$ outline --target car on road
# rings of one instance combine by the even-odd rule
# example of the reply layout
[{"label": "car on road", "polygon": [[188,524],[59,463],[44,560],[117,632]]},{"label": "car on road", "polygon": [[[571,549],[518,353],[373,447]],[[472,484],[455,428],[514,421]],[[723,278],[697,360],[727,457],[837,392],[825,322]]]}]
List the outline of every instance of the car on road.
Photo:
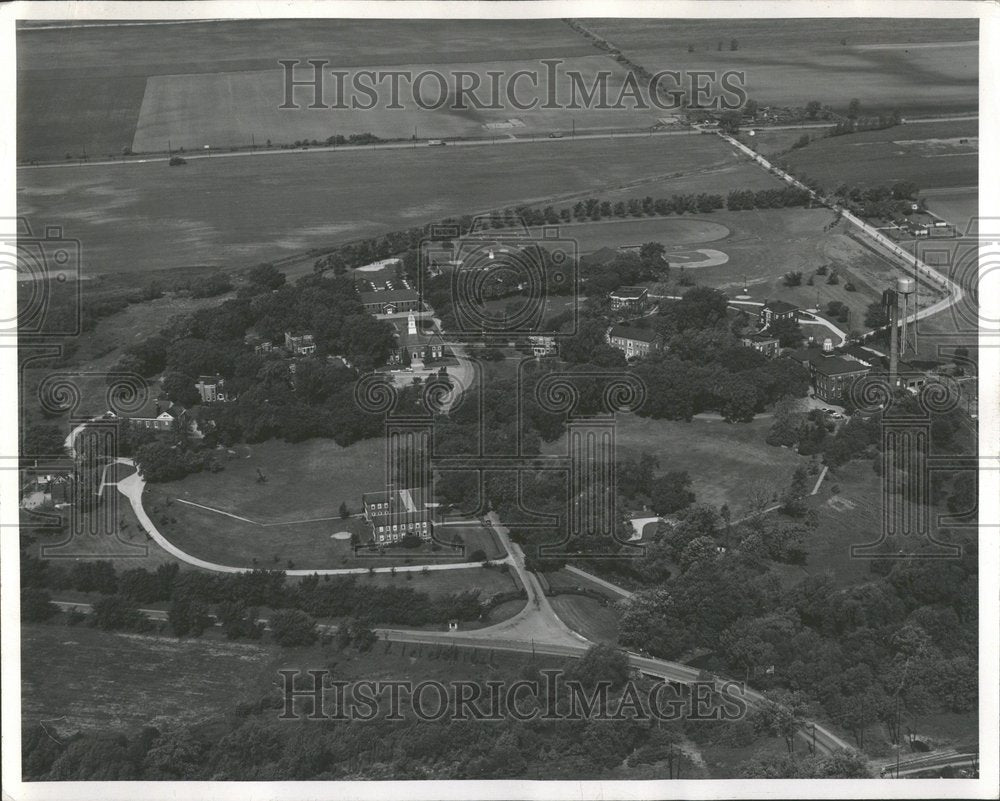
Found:
[{"label": "car on road", "polygon": [[833,413],[833,419],[838,420],[843,420],[845,416],[842,414],[838,412],[839,413]]},{"label": "car on road", "polygon": [[428,146],[446,146],[447,143],[442,140],[434,139],[428,141]]},{"label": "car on road", "polygon": [[564,134],[561,132],[552,132],[548,134],[548,138],[558,139],[559,138],[563,138]]}]

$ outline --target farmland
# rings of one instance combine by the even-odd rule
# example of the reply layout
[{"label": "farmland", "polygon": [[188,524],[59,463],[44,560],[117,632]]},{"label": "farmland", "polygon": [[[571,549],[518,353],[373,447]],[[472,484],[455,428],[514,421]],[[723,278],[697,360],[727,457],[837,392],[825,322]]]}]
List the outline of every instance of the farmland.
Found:
[{"label": "farmland", "polygon": [[809,175],[830,191],[840,184],[889,185],[897,181],[911,181],[924,190],[946,187],[966,187],[978,183],[978,120],[972,120],[903,126],[815,140],[807,146],[789,153],[784,159],[797,175]]},{"label": "farmland", "polygon": [[730,70],[743,70],[748,94],[762,105],[803,106],[813,99],[843,112],[851,98],[857,98],[868,111],[888,111],[897,107],[908,113],[942,113],[975,110],[978,102],[978,22],[974,20],[908,20],[892,19],[730,20],[723,26],[712,20],[583,20],[583,25],[647,69]]},{"label": "farmland", "polygon": [[715,136],[671,136],[567,141],[562,140],[510,145],[393,151],[389,167],[382,152],[362,150],[268,154],[190,161],[185,167],[171,168],[162,163],[19,170],[18,177],[18,211],[35,227],[61,223],[67,236],[81,240],[84,275],[202,266],[206,270],[248,266],[300,252],[425,223],[453,215],[474,214],[519,203],[540,204],[568,201],[627,187],[633,182],[648,183],[651,178],[697,172],[732,161],[730,149]]},{"label": "farmland", "polygon": [[[592,56],[600,52],[558,20],[462,21],[277,20],[209,22],[179,26],[134,27],[125,38],[114,28],[77,28],[73,31],[21,29],[18,34],[18,139],[21,158],[63,159],[66,154],[100,156],[119,154],[132,145],[149,79],[153,85],[147,112],[164,111],[162,103],[195,78],[165,79],[154,76],[206,76],[199,80],[218,80],[223,87],[229,80],[212,76],[276,70],[278,58],[326,58],[332,66],[397,65],[420,63],[428,53],[442,54],[441,60],[452,63]],[[214,144],[246,144],[245,127],[238,125],[239,139]],[[260,113],[273,113],[272,97],[263,97]],[[171,110],[174,121],[193,110],[179,106]],[[307,115],[298,114],[296,124],[305,124]]]},{"label": "farmland", "polygon": [[212,638],[185,640],[154,636],[113,634],[81,626],[35,625],[22,627],[22,705],[25,719],[57,718],[56,731],[72,732],[90,729],[130,729],[145,725],[195,723],[227,710],[241,700],[255,699],[268,691],[282,657],[277,647],[228,642]]},{"label": "farmland", "polygon": [[[324,88],[325,108],[310,108],[312,89],[299,90],[294,99],[297,109],[283,108],[286,73],[273,62],[267,70],[155,76],[148,79],[132,147],[136,153],[164,151],[170,142],[174,148],[198,149],[209,143],[213,147],[250,144],[252,134],[256,143],[290,143],[301,140],[322,142],[332,135],[372,134],[383,139],[471,138],[519,136],[557,131],[650,128],[663,112],[622,108],[589,109],[537,108],[525,109],[490,99],[490,72],[512,76],[539,70],[539,61],[498,60],[478,60],[458,63],[368,64],[363,68],[345,69],[345,86],[377,84],[367,76],[401,70],[415,76],[433,70],[443,76],[444,84],[435,79],[412,83],[400,81],[399,102],[391,108],[388,101],[360,111],[338,96],[335,87]],[[606,83],[608,96],[613,99],[621,93],[625,69],[605,55],[593,55],[561,59],[557,80],[567,97],[573,88],[566,73],[579,74],[587,87],[594,84],[598,71],[611,74]],[[458,92],[459,74],[465,86],[481,86],[474,101]],[[530,106],[534,91],[523,81],[524,97],[518,105]],[[311,67],[303,62],[294,74],[299,79],[312,77]],[[360,98],[365,104],[371,103],[367,95]]]}]

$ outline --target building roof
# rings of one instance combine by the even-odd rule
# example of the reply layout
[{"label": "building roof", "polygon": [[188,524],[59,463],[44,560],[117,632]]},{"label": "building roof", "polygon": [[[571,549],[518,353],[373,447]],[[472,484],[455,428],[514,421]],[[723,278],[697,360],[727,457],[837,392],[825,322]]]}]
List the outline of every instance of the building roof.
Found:
[{"label": "building roof", "polygon": [[[427,513],[427,502],[429,498],[422,488],[409,488],[405,489],[371,492],[363,494],[363,502],[370,516],[380,518],[391,515],[399,517],[408,516],[421,517]],[[371,509],[370,507],[377,504],[389,504],[386,509]]]},{"label": "building roof", "polygon": [[762,308],[780,314],[798,311],[800,307],[781,300],[770,300],[765,302]]},{"label": "building roof", "polygon": [[208,385],[217,385],[224,382],[223,376],[217,375],[199,375],[197,383]]},{"label": "building roof", "polygon": [[388,290],[360,292],[361,303],[365,304],[402,302],[419,300],[419,295],[414,289],[408,289],[403,288]]},{"label": "building roof", "polygon": [[745,334],[740,338],[745,341],[764,342],[778,342],[778,337],[764,331]]},{"label": "building roof", "polygon": [[611,328],[610,337],[615,338],[621,338],[650,343],[656,340],[659,336],[655,330],[651,329],[634,327],[622,325],[616,325]]},{"label": "building roof", "polygon": [[836,356],[828,356],[812,362],[817,372],[827,376],[831,376],[861,372],[867,372],[869,368],[856,361],[846,359]]},{"label": "building roof", "polygon": [[648,293],[648,288],[639,286],[622,286],[610,293],[610,297],[628,300],[638,300],[644,295]]},{"label": "building roof", "polygon": [[392,320],[392,324],[395,330],[398,343],[400,347],[416,347],[430,345],[443,345],[443,339],[436,329],[431,327],[423,328],[418,320],[415,329],[415,333],[411,333],[408,320]]}]

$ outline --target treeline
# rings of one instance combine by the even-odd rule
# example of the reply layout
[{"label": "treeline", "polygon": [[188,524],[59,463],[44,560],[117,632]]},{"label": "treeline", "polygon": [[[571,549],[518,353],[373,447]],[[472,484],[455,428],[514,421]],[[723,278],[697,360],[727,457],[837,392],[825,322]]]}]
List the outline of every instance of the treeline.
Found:
[{"label": "treeline", "polygon": [[146,630],[150,621],[138,611],[138,605],[169,601],[168,618],[172,630],[179,635],[200,633],[215,619],[225,624],[225,635],[233,640],[249,635],[246,624],[256,622],[256,609],[289,610],[305,614],[306,628],[314,633],[314,618],[352,618],[370,624],[378,623],[417,626],[479,619],[490,599],[479,599],[479,591],[464,591],[434,597],[404,585],[404,574],[399,574],[400,586],[375,586],[363,576],[309,576],[290,584],[282,571],[256,570],[233,574],[180,573],[176,565],[164,565],[152,571],[140,567],[118,572],[108,561],[80,562],[68,567],[24,553],[21,562],[21,584],[31,599],[29,619],[40,620],[48,617],[41,592],[67,590],[98,593],[105,597],[94,604],[94,625],[107,630]]},{"label": "treeline", "polygon": [[673,529],[665,532],[649,547],[645,560],[654,564],[658,554],[682,570],[622,603],[620,643],[674,660],[692,649],[710,649],[713,654],[702,662],[707,670],[746,680],[759,689],[794,693],[783,705],[831,720],[850,732],[862,748],[869,729],[881,722],[898,741],[900,722],[916,731],[922,717],[944,712],[962,713],[977,709],[977,549],[975,539],[943,531],[940,536],[963,546],[962,558],[943,560],[902,557],[877,563],[869,581],[844,588],[829,574],[814,574],[784,590],[768,566],[775,560],[774,549],[792,547],[811,535],[812,521],[788,523],[779,518],[756,515],[740,525],[728,525],[709,509],[697,506]]}]

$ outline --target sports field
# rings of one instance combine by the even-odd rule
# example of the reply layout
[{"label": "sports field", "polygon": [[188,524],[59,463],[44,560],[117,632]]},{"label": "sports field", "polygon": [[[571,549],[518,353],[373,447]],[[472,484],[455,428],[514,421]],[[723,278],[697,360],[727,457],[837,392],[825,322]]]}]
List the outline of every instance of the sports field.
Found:
[{"label": "sports field", "polygon": [[24,169],[18,171],[18,210],[37,230],[56,223],[64,225],[65,235],[81,240],[84,275],[190,267],[245,267],[308,250],[455,216],[525,203],[536,205],[577,200],[648,183],[651,178],[695,172],[733,160],[729,148],[716,137],[676,136],[583,140],[546,140],[528,144],[395,150],[387,167],[385,154],[377,151],[299,152],[191,160],[186,166],[171,168],[164,163]]},{"label": "sports field", "polygon": [[582,20],[583,24],[651,72],[657,69],[743,71],[748,94],[763,106],[803,106],[813,99],[842,111],[853,97],[872,113],[899,108],[908,113],[940,113],[975,110],[978,104],[978,22],[974,20],[872,19],[728,20],[725,26],[714,20]]}]

